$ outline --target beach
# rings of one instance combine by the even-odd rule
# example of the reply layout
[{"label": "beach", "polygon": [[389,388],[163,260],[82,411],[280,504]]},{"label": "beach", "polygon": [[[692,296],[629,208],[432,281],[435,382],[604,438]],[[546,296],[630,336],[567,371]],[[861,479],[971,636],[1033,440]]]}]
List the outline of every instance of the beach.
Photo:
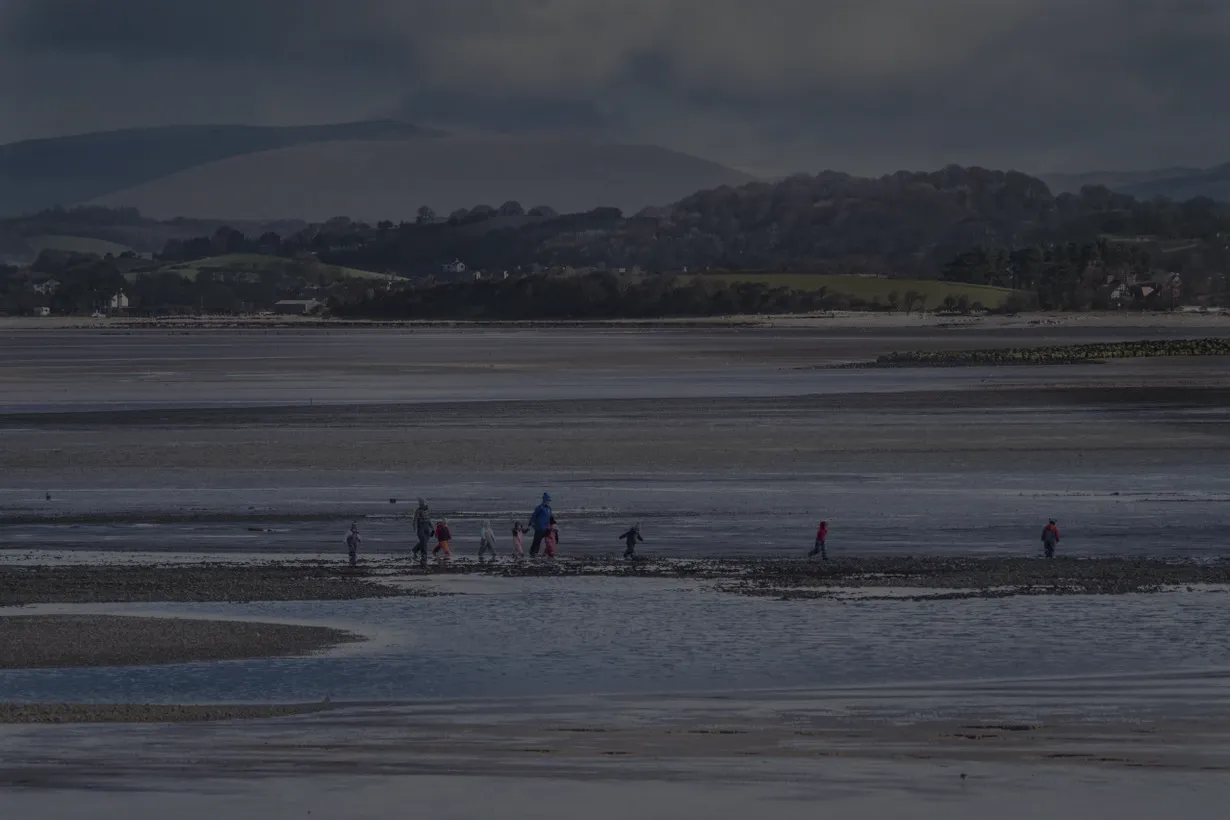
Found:
[{"label": "beach", "polygon": [[[0,326],[0,629],[24,618],[26,656],[0,672],[0,807],[70,818],[79,789],[103,789],[106,810],[139,818],[173,812],[341,811],[336,789],[363,795],[349,816],[379,816],[411,795],[423,811],[538,817],[581,799],[603,805],[592,816],[803,815],[980,817],[996,806],[1072,818],[1110,807],[1123,817],[1155,816],[1160,807],[1215,818],[1227,789],[1224,727],[1230,645],[1221,627],[1230,574],[1224,535],[1230,498],[1230,367],[1222,356],[1039,366],[833,370],[895,351],[999,348],[1227,336],[1223,316],[983,320],[832,317],[696,326],[147,328]],[[563,535],[559,562],[511,561],[510,522],[524,520],[545,490],[551,492]],[[453,563],[410,562],[410,516],[420,496],[454,529]],[[618,534],[638,522],[645,536],[636,562],[624,562]],[[1051,517],[1063,533],[1055,561],[1043,560],[1039,533]],[[476,562],[481,522],[497,530],[497,563]],[[829,520],[828,562],[806,562],[819,519]],[[342,537],[353,520],[364,534],[357,569],[349,569]]]}]

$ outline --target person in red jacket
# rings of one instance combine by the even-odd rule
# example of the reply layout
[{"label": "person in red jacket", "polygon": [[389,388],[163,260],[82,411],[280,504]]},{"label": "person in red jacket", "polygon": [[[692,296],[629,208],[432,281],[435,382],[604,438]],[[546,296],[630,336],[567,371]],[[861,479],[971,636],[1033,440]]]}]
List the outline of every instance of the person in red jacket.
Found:
[{"label": "person in red jacket", "polygon": [[433,551],[433,555],[437,555],[442,551],[444,560],[451,560],[451,552],[450,543],[452,539],[451,532],[446,518],[440,521],[436,528],[436,533],[437,544]]},{"label": "person in red jacket", "polygon": [[828,532],[828,526],[827,521],[821,521],[819,525],[813,550],[808,555],[809,559],[814,558],[818,555],[822,560],[827,560],[826,543]]},{"label": "person in red jacket", "polygon": [[1055,519],[1051,519],[1042,532],[1041,540],[1043,541],[1045,557],[1049,559],[1054,558],[1055,548],[1060,539],[1060,536]]}]

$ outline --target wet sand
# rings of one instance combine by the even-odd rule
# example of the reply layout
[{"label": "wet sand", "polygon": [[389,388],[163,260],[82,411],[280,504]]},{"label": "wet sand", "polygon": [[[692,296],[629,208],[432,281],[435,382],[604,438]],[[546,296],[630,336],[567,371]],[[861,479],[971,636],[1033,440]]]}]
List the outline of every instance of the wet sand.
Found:
[{"label": "wet sand", "polygon": [[82,704],[51,703],[0,703],[0,724],[86,724],[109,723],[135,724],[146,723],[193,723],[197,722],[264,719],[312,713],[331,707],[327,704],[279,705],[268,704],[242,705]]},{"label": "wet sand", "polygon": [[164,602],[350,600],[416,594],[416,591],[392,587],[372,579],[365,570],[314,562],[244,565],[209,564],[123,567],[101,565],[85,566],[0,565],[0,607],[45,603]]},{"label": "wet sand", "polygon": [[511,580],[531,578],[616,578],[632,581],[682,580],[714,583],[719,591],[747,596],[792,599],[838,597],[866,589],[886,594],[859,594],[862,600],[934,600],[968,598],[1002,598],[1020,595],[1116,595],[1150,593],[1195,586],[1230,585],[1230,561],[1155,560],[1134,558],[1054,559],[991,557],[901,556],[864,558],[846,557],[825,561],[747,558],[697,559],[586,559],[477,561],[464,558],[443,562],[434,559],[425,567],[400,558],[366,558],[358,569],[327,567],[316,561],[155,565],[101,563],[69,565],[0,565],[0,605],[184,602],[338,601],[407,596],[427,597],[454,593],[454,579],[491,577]]},{"label": "wet sand", "polygon": [[[58,818],[85,816],[77,802],[87,793],[94,815],[137,818],[217,816],[317,815],[379,818],[406,804],[440,816],[575,817],[579,806],[591,817],[813,817],[828,810],[842,817],[1005,818],[1113,816],[1141,820],[1175,812],[1190,818],[1220,818],[1230,792],[1227,726],[1221,720],[1164,719],[1138,711],[1135,719],[1073,717],[1071,707],[1115,701],[1125,691],[1145,705],[1159,689],[1182,691],[1195,710],[1218,708],[1216,681],[1173,677],[1142,680],[1076,680],[905,689],[733,694],[717,698],[586,698],[479,702],[429,705],[345,704],[326,711],[271,720],[173,725],[76,727],[33,725],[0,729],[0,748],[22,750],[0,763],[0,798],[16,809]],[[989,698],[1001,703],[1026,692],[1035,696],[1013,716],[994,708],[972,718]],[[98,765],[97,743],[107,748],[107,766]],[[919,715],[919,703],[942,716]],[[1047,691],[1070,693],[1047,701]]]},{"label": "wet sand", "polygon": [[340,644],[363,640],[359,636],[337,629],[315,626],[170,618],[123,617],[99,615],[0,615],[0,669],[138,666],[304,655]]},{"label": "wet sand", "polygon": [[[1218,624],[1230,483],[1230,373],[1221,359],[1128,361],[1095,366],[895,372],[819,371],[814,367],[905,351],[1216,336],[1226,319],[1023,318],[1019,321],[775,319],[760,326],[636,328],[0,332],[8,358],[0,364],[0,539],[15,565],[40,568],[15,588],[27,601],[126,601],[152,616],[165,599],[216,603],[166,605],[171,614],[354,624],[393,636],[343,657],[178,667],[0,673],[7,699],[38,691],[47,702],[309,701],[360,690],[364,702],[277,720],[146,726],[12,726],[0,728],[0,796],[19,813],[72,817],[86,788],[101,816],[269,816],[294,797],[296,810],[378,817],[410,802],[426,813],[513,816],[611,816],[814,817],[818,806],[844,816],[987,817],[1158,816],[1221,817],[1226,786],[1227,647]],[[459,557],[476,552],[477,522],[522,520],[544,488],[556,495],[566,559],[553,566],[476,568],[472,559],[423,574],[408,564],[407,513],[417,494],[454,520]],[[193,580],[194,551],[265,563],[270,553],[329,555],[332,575],[258,585],[251,567]],[[224,601],[289,600],[345,585],[343,528],[358,518],[366,535],[357,582],[420,594],[369,600],[238,605]],[[122,569],[73,567],[72,554],[125,556],[138,550],[186,559],[174,570],[146,558]],[[829,565],[777,559],[807,552],[818,517],[832,519]],[[646,563],[621,566],[616,533],[641,520]],[[1046,517],[1061,519],[1061,561],[1032,560]],[[807,692],[737,693],[737,687],[809,687]],[[1106,678],[1028,679],[1099,671]]]}]

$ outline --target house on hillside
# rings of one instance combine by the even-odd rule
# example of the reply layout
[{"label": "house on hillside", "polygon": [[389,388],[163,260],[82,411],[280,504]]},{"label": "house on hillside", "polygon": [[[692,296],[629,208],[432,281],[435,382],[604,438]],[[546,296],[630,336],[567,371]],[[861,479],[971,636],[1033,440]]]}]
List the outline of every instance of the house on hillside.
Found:
[{"label": "house on hillside", "polygon": [[307,299],[305,300],[283,300],[276,302],[273,306],[274,313],[281,315],[312,315],[319,312],[324,306],[324,304],[314,299]]},{"label": "house on hillside", "polygon": [[121,292],[112,296],[108,302],[108,308],[113,311],[120,310],[127,310],[130,306],[130,301],[125,293]]},{"label": "house on hillside", "polygon": [[31,287],[34,293],[50,296],[55,294],[62,284],[56,278],[47,278],[40,281],[34,281]]},{"label": "house on hillside", "polygon": [[442,269],[445,274],[457,275],[461,275],[465,273],[467,269],[466,265],[459,260],[454,260],[453,262],[442,266]]}]

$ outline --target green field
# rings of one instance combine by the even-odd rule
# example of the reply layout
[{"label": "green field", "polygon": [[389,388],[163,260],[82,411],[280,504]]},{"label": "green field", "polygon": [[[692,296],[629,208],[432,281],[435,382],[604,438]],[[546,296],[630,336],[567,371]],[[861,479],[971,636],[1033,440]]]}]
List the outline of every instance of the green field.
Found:
[{"label": "green field", "polygon": [[76,253],[104,255],[110,253],[117,256],[131,249],[127,247],[113,242],[93,238],[61,235],[41,235],[25,239],[27,244],[35,256],[45,250]]},{"label": "green field", "polygon": [[386,275],[374,272],[323,264],[315,261],[307,261],[257,254],[230,254],[164,266],[159,272],[177,274],[193,281],[201,271],[210,271],[259,274],[264,272],[282,270],[292,273],[319,272],[334,280],[349,279],[363,279],[384,280]]},{"label": "green field", "polygon": [[878,303],[888,308],[891,301],[890,294],[896,293],[901,309],[905,308],[906,294],[912,291],[925,298],[925,308],[933,310],[940,307],[949,295],[958,300],[964,295],[971,304],[978,303],[988,309],[1002,308],[1011,296],[1018,294],[1028,303],[1032,302],[1033,294],[995,287],[919,279],[907,279],[840,274],[772,273],[714,273],[696,275],[704,279],[715,279],[732,284],[743,283],[759,283],[774,287],[784,287],[801,291],[824,291],[871,304]]}]

